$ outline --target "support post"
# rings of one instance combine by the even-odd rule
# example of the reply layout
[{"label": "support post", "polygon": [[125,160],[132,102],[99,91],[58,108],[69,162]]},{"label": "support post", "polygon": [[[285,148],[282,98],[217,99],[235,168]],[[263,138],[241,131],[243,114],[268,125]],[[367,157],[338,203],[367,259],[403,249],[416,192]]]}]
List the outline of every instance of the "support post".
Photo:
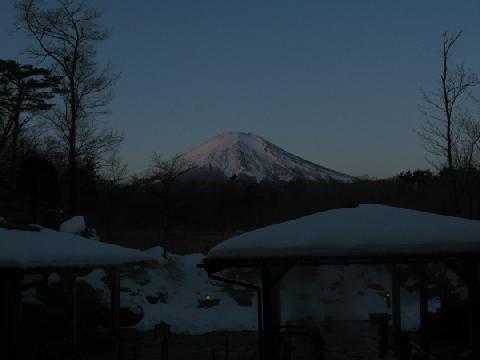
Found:
[{"label": "support post", "polygon": [[465,275],[468,289],[468,298],[469,316],[470,341],[471,359],[477,359],[480,355],[480,311],[479,307],[480,303],[480,296],[478,266],[477,262],[471,261],[464,264]]},{"label": "support post", "polygon": [[400,357],[401,339],[401,305],[400,286],[400,282],[398,269],[398,265],[392,265],[392,310],[393,332],[393,343],[397,357],[398,358]]},{"label": "support post", "polygon": [[10,285],[11,284],[7,276],[4,274],[0,280],[1,286],[1,309],[0,324],[1,328],[0,339],[1,347],[0,354],[2,359],[4,358],[6,359],[11,357],[11,349],[12,345],[11,330],[10,299],[11,294]]},{"label": "support post", "polygon": [[285,269],[275,272],[271,267],[265,267],[262,271],[262,302],[263,324],[264,333],[263,340],[263,360],[268,360],[277,359],[277,355],[279,339],[279,334],[281,322],[281,300],[279,283],[286,271]]},{"label": "support post", "polygon": [[272,290],[273,285],[271,282],[271,272],[269,268],[264,268],[262,271],[262,299],[263,327],[264,332],[263,337],[263,360],[271,360],[275,358],[273,354],[274,350],[273,338],[274,334],[273,325],[273,316],[272,307],[273,309]]},{"label": "support post", "polygon": [[120,304],[120,278],[118,269],[115,268],[110,270],[109,274],[110,276],[111,306],[112,326],[111,330],[113,335],[118,339],[120,334],[120,322],[119,318]]},{"label": "support post", "polygon": [[258,334],[259,360],[265,360],[263,359],[264,347],[264,337],[263,316],[263,302],[261,290],[260,288],[258,291],[257,289],[257,306],[258,328]]},{"label": "support post", "polygon": [[262,303],[262,294],[261,287],[255,285],[226,278],[208,272],[209,278],[213,280],[220,281],[230,284],[239,286],[254,290],[256,291],[257,297],[257,310],[258,332],[258,352],[259,360],[263,360],[263,316],[262,312],[263,308]]},{"label": "support post", "polygon": [[75,357],[78,351],[78,290],[76,282],[76,274],[72,274],[70,279],[71,283],[72,309],[72,350]]},{"label": "support post", "polygon": [[2,319],[3,324],[2,329],[5,333],[5,345],[4,349],[8,359],[15,360],[21,355],[18,353],[21,327],[21,289],[23,277],[23,272],[15,271],[7,271],[3,278],[2,295],[3,300]]},{"label": "support post", "polygon": [[428,264],[423,264],[418,267],[419,279],[419,288],[420,326],[420,337],[421,345],[424,347],[428,346],[428,283],[427,274]]}]

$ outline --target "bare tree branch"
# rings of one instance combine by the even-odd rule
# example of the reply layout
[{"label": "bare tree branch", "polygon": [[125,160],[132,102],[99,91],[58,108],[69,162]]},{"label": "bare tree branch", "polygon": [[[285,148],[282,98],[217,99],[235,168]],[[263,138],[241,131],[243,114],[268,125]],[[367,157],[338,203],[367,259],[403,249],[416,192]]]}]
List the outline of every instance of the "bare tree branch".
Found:
[{"label": "bare tree branch", "polygon": [[60,94],[62,98],[62,107],[58,107],[50,116],[52,128],[62,145],[66,145],[69,185],[69,212],[73,212],[76,206],[77,190],[76,176],[77,168],[82,161],[95,159],[96,164],[100,164],[108,150],[117,145],[122,138],[119,134],[101,128],[95,117],[108,112],[106,108],[112,99],[111,89],[118,77],[113,71],[111,64],[100,70],[96,60],[95,43],[108,39],[110,32],[101,23],[102,11],[88,6],[86,2],[75,0],[53,0],[49,2],[42,0],[16,0],[17,18],[17,27],[23,30],[33,38],[34,44],[29,50],[29,54],[41,61],[49,59],[52,70],[63,78]]}]

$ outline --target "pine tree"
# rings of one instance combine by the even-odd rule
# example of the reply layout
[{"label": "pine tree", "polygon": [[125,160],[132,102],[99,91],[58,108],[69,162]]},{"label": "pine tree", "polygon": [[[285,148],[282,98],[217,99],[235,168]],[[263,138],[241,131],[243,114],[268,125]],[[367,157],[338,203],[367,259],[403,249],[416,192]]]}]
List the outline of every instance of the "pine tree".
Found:
[{"label": "pine tree", "polygon": [[0,60],[0,152],[8,147],[10,148],[9,155],[8,173],[9,183],[12,190],[15,188],[15,176],[18,164],[18,143],[22,130],[35,114],[49,109],[54,105],[52,101],[61,78],[52,75],[49,70],[42,68],[38,68],[28,64],[23,65],[13,60]]}]

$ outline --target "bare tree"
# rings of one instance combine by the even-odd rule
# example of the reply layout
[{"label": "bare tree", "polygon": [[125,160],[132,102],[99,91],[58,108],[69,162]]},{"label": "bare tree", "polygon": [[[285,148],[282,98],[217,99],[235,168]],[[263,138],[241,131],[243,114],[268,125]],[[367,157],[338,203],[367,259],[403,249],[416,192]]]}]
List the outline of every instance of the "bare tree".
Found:
[{"label": "bare tree", "polygon": [[[476,73],[467,69],[463,63],[451,65],[452,52],[463,33],[461,30],[452,35],[444,32],[441,55],[442,61],[442,68],[437,87],[428,92],[423,92],[424,105],[421,109],[426,117],[424,124],[418,133],[424,143],[426,150],[439,159],[439,168],[446,171],[450,180],[455,209],[457,213],[461,213],[461,186],[459,185],[458,170],[468,168],[467,172],[463,171],[467,177],[473,164],[475,150],[479,141],[478,127],[473,118],[469,107],[475,100],[472,92],[480,83],[480,79]],[[469,179],[464,178],[465,182]]]},{"label": "bare tree", "polygon": [[179,177],[189,171],[193,168],[192,164],[191,164],[180,155],[176,155],[169,159],[164,159],[161,155],[157,153],[153,153],[151,162],[150,171],[148,178],[152,181],[161,183],[162,187],[167,189]]},{"label": "bare tree", "polygon": [[114,210],[115,189],[120,185],[120,183],[126,179],[128,172],[128,166],[126,163],[122,162],[118,153],[118,147],[115,151],[111,152],[106,159],[105,165],[102,170],[102,177],[107,181],[108,185],[108,203],[106,211],[106,216],[105,220],[106,224],[107,241],[112,243],[113,239],[113,235],[112,226]]},{"label": "bare tree", "polygon": [[42,61],[48,60],[55,74],[63,76],[62,88],[63,100],[50,119],[53,126],[62,142],[67,145],[68,185],[69,185],[68,212],[73,214],[77,205],[77,188],[76,173],[83,146],[87,147],[89,152],[98,152],[105,148],[99,144],[105,137],[98,134],[95,116],[106,112],[105,108],[111,100],[111,89],[116,78],[109,65],[100,71],[96,59],[95,44],[109,38],[109,32],[100,22],[102,11],[89,6],[85,1],[69,0],[55,0],[51,6],[43,0],[17,0],[18,27],[22,29],[34,39],[34,45],[27,51],[34,57]]},{"label": "bare tree", "polygon": [[442,62],[442,70],[438,86],[430,92],[423,91],[424,106],[421,109],[427,119],[418,133],[424,142],[426,149],[433,155],[441,158],[441,167],[446,167],[451,171],[455,169],[455,153],[458,143],[461,138],[464,124],[465,107],[469,101],[474,99],[471,93],[472,90],[480,84],[477,74],[466,69],[464,64],[459,64],[452,67],[450,63],[452,52],[459,38],[462,36],[463,32],[459,31],[454,36],[447,33],[443,33]]},{"label": "bare tree", "polygon": [[182,175],[193,169],[193,166],[181,156],[177,155],[169,159],[165,159],[155,152],[152,156],[152,160],[150,169],[150,173],[147,177],[147,181],[151,184],[156,185],[160,187],[160,191],[157,193],[159,198],[162,229],[162,233],[164,249],[163,254],[164,258],[167,258],[167,254],[169,243],[169,238],[170,226],[172,215],[172,206],[170,196],[171,187],[176,181]]},{"label": "bare tree", "polygon": [[461,124],[453,156],[454,165],[456,169],[460,169],[467,172],[479,167],[480,163],[479,162],[478,156],[480,148],[480,122],[468,111],[464,111],[460,114]]},{"label": "bare tree", "polygon": [[[83,166],[86,161],[93,163],[95,170],[100,172],[104,167],[110,167],[111,158],[117,151],[117,149],[123,140],[123,134],[114,129],[111,129],[101,126],[101,122],[97,118],[90,116],[78,116],[76,123],[76,145],[75,149],[76,153],[76,164],[77,168]],[[57,107],[51,111],[45,114],[45,118],[53,128],[55,136],[54,139],[50,139],[57,152],[65,154],[70,154],[71,141],[70,132],[70,123],[61,109]],[[69,157],[65,159],[69,165]]]},{"label": "bare tree", "polygon": [[120,183],[127,178],[128,170],[128,165],[122,161],[119,155],[119,149],[117,148],[111,152],[107,158],[106,158],[102,173],[102,177],[111,184],[116,185]]}]

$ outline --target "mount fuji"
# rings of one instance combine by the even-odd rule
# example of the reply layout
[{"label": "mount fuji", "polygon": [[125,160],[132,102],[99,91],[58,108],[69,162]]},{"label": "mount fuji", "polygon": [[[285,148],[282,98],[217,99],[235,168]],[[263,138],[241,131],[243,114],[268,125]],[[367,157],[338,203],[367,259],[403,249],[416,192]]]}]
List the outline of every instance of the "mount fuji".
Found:
[{"label": "mount fuji", "polygon": [[194,169],[184,175],[185,179],[193,180],[218,179],[226,179],[234,177],[260,182],[265,181],[318,180],[350,182],[355,178],[353,177],[319,165],[303,159],[284,150],[261,137],[251,133],[227,132],[213,138],[196,148],[181,155],[183,162],[187,163]]}]

